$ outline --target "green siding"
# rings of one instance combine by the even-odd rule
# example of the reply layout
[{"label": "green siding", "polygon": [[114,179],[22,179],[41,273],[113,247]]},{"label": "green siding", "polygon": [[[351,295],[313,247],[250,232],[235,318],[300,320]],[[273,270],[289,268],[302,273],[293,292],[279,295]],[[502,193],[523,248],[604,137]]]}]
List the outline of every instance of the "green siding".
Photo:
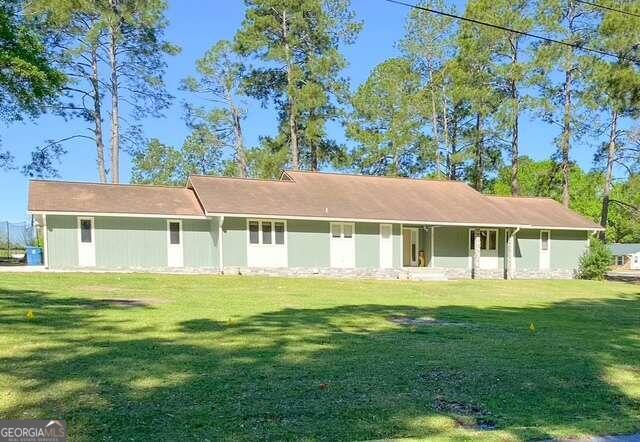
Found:
[{"label": "green siding", "polygon": [[552,270],[570,270],[577,269],[579,265],[579,260],[588,247],[588,232],[582,231],[560,231],[556,230],[550,232],[551,241],[550,252],[550,266]]},{"label": "green siding", "polygon": [[183,239],[184,267],[214,267],[217,263],[217,259],[214,260],[215,251],[211,234],[211,224],[210,220],[192,220],[186,219],[182,221],[183,233]]},{"label": "green siding", "polygon": [[78,240],[77,217],[73,216],[59,215],[49,215],[46,217],[47,231],[47,263],[50,268],[57,268],[74,267],[78,265]]},{"label": "green siding", "polygon": [[155,267],[167,267],[167,219],[153,218],[105,217],[95,217],[95,240],[96,266],[105,268],[114,267],[134,268]]},{"label": "green siding", "polygon": [[246,218],[233,218],[225,217],[223,223],[223,238],[222,242],[223,254],[223,262],[224,266],[234,266],[247,267],[247,245]]},{"label": "green siding", "polygon": [[516,233],[515,252],[516,269],[521,270],[539,270],[539,259],[540,235],[539,230],[521,229]]},{"label": "green siding", "polygon": [[212,262],[214,267],[219,267],[219,222],[219,217],[215,217],[210,220],[210,233],[212,248]]},{"label": "green siding", "polygon": [[435,228],[434,239],[434,266],[446,268],[469,268],[469,252],[468,247],[469,229],[465,227],[439,226]]},{"label": "green siding", "polygon": [[330,226],[329,222],[321,221],[287,220],[288,263],[290,267],[330,267],[330,237],[329,232]]},{"label": "green siding", "polygon": [[379,224],[373,223],[356,223],[355,228],[355,257],[356,267],[367,268],[378,268],[380,265],[380,247]]},{"label": "green siding", "polygon": [[[159,218],[124,217],[96,217],[94,218],[96,268],[150,268],[167,266],[167,219]],[[57,216],[49,215],[47,219],[47,235],[48,265],[53,268],[78,267],[77,216]],[[207,220],[182,220],[183,236],[183,254],[185,267],[211,267],[215,266],[213,240],[210,229],[211,222]]]}]

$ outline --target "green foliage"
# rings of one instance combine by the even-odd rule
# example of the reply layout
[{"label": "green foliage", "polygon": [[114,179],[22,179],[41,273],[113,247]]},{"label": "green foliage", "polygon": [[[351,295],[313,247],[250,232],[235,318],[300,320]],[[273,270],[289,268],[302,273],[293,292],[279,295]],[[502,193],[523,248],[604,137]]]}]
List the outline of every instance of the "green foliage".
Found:
[{"label": "green foliage", "polygon": [[[50,49],[47,39],[38,22],[24,18],[23,4],[22,0],[0,0],[0,79],[0,119],[7,121],[22,120],[25,116],[34,117],[43,111],[55,101],[67,79],[64,74],[57,70],[51,61]],[[8,151],[0,150],[0,170],[13,167],[13,155]]]},{"label": "green foliage", "polygon": [[132,171],[131,182],[141,184],[184,185],[189,175],[195,174],[204,175],[219,175],[229,170],[227,165],[222,160],[222,143],[216,135],[205,127],[198,127],[186,139],[180,150],[162,143],[157,139],[151,139],[144,148],[134,151],[132,159]]},{"label": "green foliage", "polygon": [[363,173],[375,175],[413,176],[425,170],[424,151],[426,146],[430,145],[420,129],[424,123],[424,118],[419,111],[420,94],[421,90],[420,77],[407,60],[397,58],[388,60],[376,67],[368,79],[357,91],[352,99],[353,113],[347,128],[347,135],[359,145],[351,153],[353,166]]},{"label": "green foliage", "polygon": [[[562,173],[560,165],[552,160],[535,161],[527,157],[520,157],[520,176],[521,196],[550,197],[562,203]],[[570,171],[572,187],[571,200],[571,209],[595,221],[599,220],[600,208],[600,198],[599,191],[602,187],[603,178],[601,173],[593,172],[586,172],[576,165],[572,165]],[[503,167],[492,185],[491,192],[498,195],[511,195],[511,167]]]},{"label": "green foliage", "polygon": [[25,19],[21,1],[9,0],[0,0],[0,64],[2,68],[0,75],[0,118],[7,120],[21,119],[25,115],[34,116],[43,111],[46,105],[50,104],[59,93],[66,80],[65,76],[52,66],[49,50],[45,38],[40,29],[37,22]]},{"label": "green foliage", "polygon": [[584,279],[603,280],[608,271],[612,261],[612,255],[608,247],[601,241],[595,238],[591,238],[589,248],[580,259],[579,264],[579,274],[580,278]]},{"label": "green foliage", "polygon": [[257,56],[266,65],[253,69],[246,77],[246,91],[253,97],[266,103],[272,99],[279,111],[282,135],[274,138],[283,142],[282,148],[291,149],[290,165],[298,168],[301,163],[314,170],[341,156],[341,146],[327,139],[326,122],[340,119],[342,115],[339,104],[345,101],[348,90],[347,81],[338,75],[347,64],[339,49],[339,44],[351,44],[361,29],[361,23],[355,20],[348,0],[246,0],[247,9],[244,20],[235,37],[236,48],[241,54]]},{"label": "green foliage", "polygon": [[205,129],[211,134],[215,133],[218,141],[223,147],[232,150],[235,162],[234,173],[242,177],[247,176],[248,168],[245,147],[242,132],[242,122],[247,114],[240,102],[245,93],[242,84],[245,67],[244,61],[234,52],[230,42],[223,40],[217,43],[204,54],[196,63],[197,77],[189,77],[182,81],[182,88],[211,103],[216,103],[213,108],[209,108],[191,103],[186,103],[187,121],[191,127]]}]

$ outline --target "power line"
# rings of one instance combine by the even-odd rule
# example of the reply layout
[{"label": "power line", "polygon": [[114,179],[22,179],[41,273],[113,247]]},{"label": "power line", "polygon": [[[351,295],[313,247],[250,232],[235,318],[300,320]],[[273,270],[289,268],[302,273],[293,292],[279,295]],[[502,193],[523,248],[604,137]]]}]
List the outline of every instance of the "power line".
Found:
[{"label": "power line", "polygon": [[595,53],[601,55],[631,62],[640,65],[640,60],[629,58],[604,51],[572,43],[538,35],[490,23],[437,10],[408,3],[398,0],[384,0],[387,2],[405,6],[411,8],[417,9],[436,14],[472,23],[522,35],[552,43],[558,44],[584,51]]},{"label": "power line", "polygon": [[576,2],[595,7],[627,15],[640,18],[640,14],[635,13],[611,7],[604,5],[583,0],[575,0]]}]

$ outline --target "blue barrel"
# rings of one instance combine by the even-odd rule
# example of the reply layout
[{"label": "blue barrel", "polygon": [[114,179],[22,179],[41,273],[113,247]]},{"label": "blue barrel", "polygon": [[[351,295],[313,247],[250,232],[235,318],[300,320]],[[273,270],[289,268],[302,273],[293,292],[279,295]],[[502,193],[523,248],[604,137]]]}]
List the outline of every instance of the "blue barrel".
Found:
[{"label": "blue barrel", "polygon": [[42,248],[38,247],[28,246],[26,248],[26,261],[28,266],[43,265],[43,253]]}]

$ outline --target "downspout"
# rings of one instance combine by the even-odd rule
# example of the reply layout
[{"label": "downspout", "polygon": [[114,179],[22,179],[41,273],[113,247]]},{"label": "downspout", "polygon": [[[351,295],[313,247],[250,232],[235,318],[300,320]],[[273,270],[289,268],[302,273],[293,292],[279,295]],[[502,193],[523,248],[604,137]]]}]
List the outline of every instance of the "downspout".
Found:
[{"label": "downspout", "polygon": [[430,248],[431,253],[429,267],[434,269],[435,265],[434,259],[435,257],[435,235],[434,233],[436,226],[431,226],[431,241]]},{"label": "downspout", "polygon": [[43,264],[46,269],[48,266],[48,248],[47,233],[47,229],[46,214],[43,214]]},{"label": "downspout", "polygon": [[509,266],[507,270],[508,279],[513,279],[516,270],[515,251],[515,241],[516,235],[522,227],[517,227],[512,231],[510,233],[510,239],[509,243],[510,243],[509,249],[507,253],[509,254]]},{"label": "downspout", "polygon": [[223,225],[225,217],[223,216],[219,216],[218,237],[218,254],[219,274],[224,274],[223,250]]}]

